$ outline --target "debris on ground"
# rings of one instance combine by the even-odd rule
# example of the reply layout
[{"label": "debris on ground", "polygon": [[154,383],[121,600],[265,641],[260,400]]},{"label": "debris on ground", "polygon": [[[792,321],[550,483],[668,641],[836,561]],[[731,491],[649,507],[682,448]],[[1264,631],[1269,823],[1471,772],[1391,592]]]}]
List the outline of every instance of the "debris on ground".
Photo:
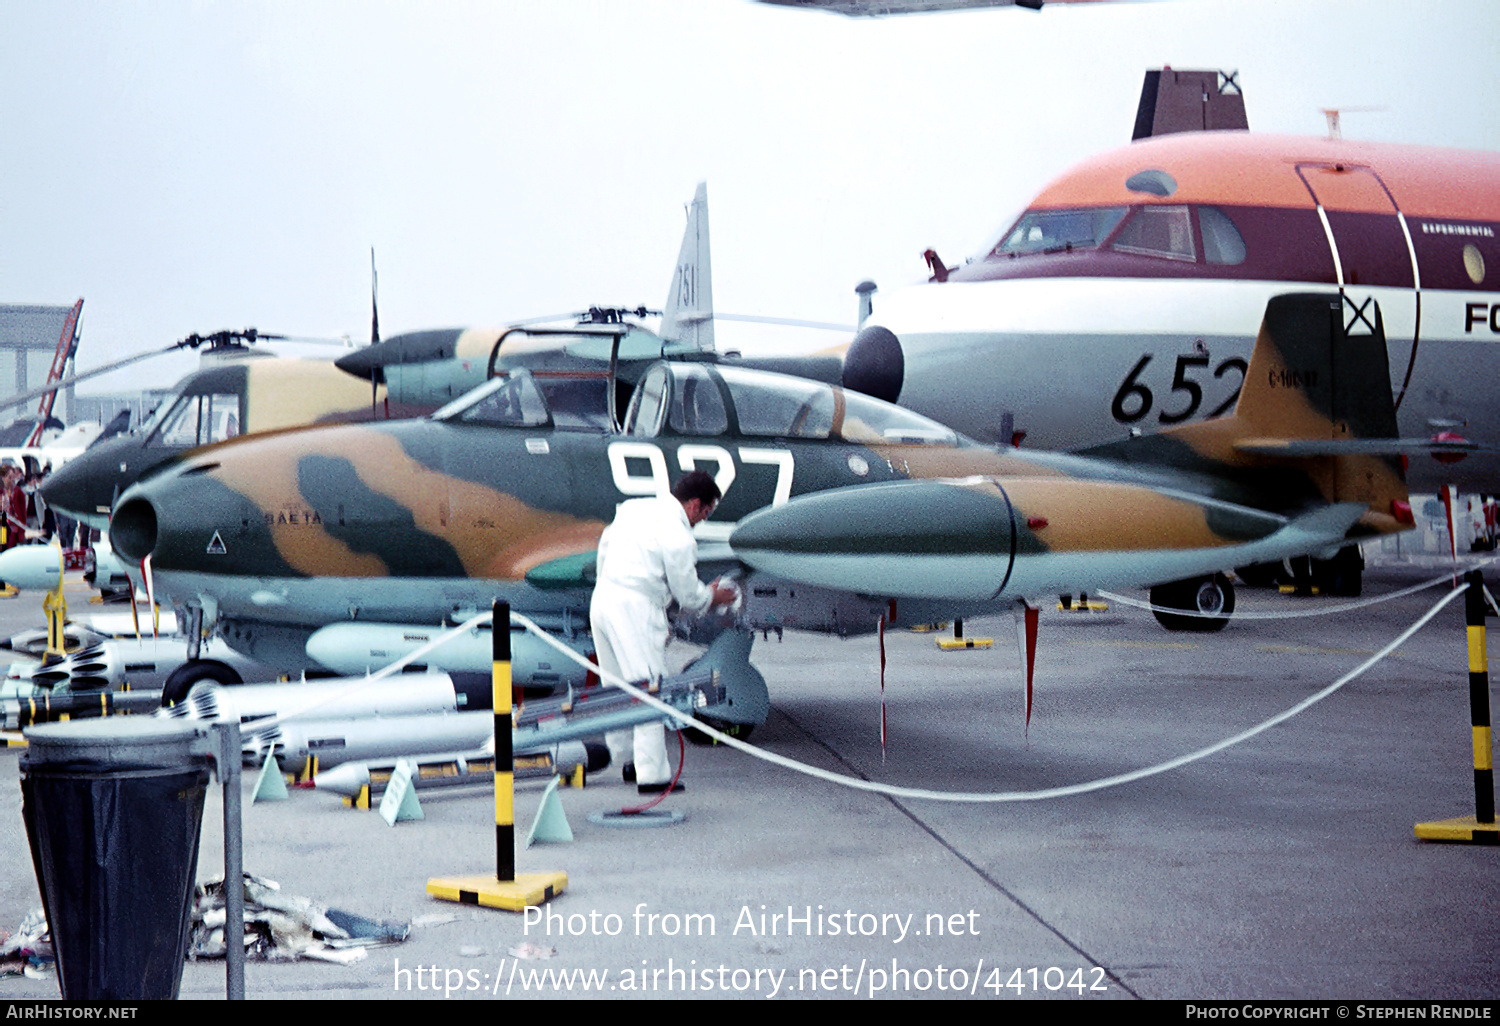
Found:
[{"label": "debris on ground", "polygon": [[[283,893],[279,883],[244,873],[244,923],[243,942],[248,960],[289,961],[305,958],[348,964],[366,958],[367,947],[404,942],[409,934],[411,924],[373,920],[341,910],[330,909],[307,898]],[[189,960],[226,957],[226,911],[224,883],[221,876],[199,886],[195,893],[192,936],[188,952]]]},{"label": "debris on ground", "polygon": [[0,932],[0,976],[23,976],[36,979],[50,978],[55,970],[55,956],[48,924],[43,909],[37,909],[27,915],[11,936]]}]

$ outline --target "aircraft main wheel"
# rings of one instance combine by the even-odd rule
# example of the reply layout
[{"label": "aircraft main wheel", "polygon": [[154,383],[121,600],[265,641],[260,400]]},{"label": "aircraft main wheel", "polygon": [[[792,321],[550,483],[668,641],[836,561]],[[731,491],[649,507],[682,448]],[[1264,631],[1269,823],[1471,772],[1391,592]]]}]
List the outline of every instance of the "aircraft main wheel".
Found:
[{"label": "aircraft main wheel", "polygon": [[1322,594],[1346,597],[1360,597],[1362,590],[1362,571],[1365,564],[1358,546],[1345,546],[1330,560],[1311,560],[1311,574],[1313,583]]},{"label": "aircraft main wheel", "polygon": [[1210,632],[1221,630],[1226,626],[1235,607],[1234,589],[1227,577],[1220,572],[1209,577],[1199,578],[1159,585],[1150,590],[1151,605],[1213,615],[1201,616],[1187,616],[1152,610],[1155,616],[1165,629],[1177,631]]},{"label": "aircraft main wheel", "polygon": [[161,704],[166,709],[185,701],[192,686],[203,681],[211,681],[218,684],[235,685],[243,683],[242,679],[234,669],[222,662],[201,659],[189,661],[180,666],[169,675],[163,686]]},{"label": "aircraft main wheel", "polygon": [[[738,740],[745,741],[750,737],[755,725],[730,722],[709,717],[699,716],[698,719],[709,727]],[[686,728],[684,732],[687,739],[696,745],[709,746],[719,744],[717,740],[702,732],[693,728]]]},{"label": "aircraft main wheel", "polygon": [[1259,563],[1235,568],[1235,573],[1239,580],[1248,587],[1261,588],[1271,588],[1279,586],[1284,570],[1283,564],[1279,563]]}]

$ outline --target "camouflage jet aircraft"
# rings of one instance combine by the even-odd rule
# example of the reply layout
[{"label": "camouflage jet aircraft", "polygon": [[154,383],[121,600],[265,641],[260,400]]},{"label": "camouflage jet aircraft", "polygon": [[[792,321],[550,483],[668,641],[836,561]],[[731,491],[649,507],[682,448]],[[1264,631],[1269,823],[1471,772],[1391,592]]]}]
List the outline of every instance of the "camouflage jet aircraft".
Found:
[{"label": "camouflage jet aircraft", "polygon": [[[1032,595],[1193,579],[1226,590],[1220,570],[1246,562],[1339,548],[1350,537],[1400,530],[1408,519],[1380,321],[1365,335],[1346,336],[1337,295],[1293,295],[1270,302],[1239,404],[1231,416],[1101,448],[1087,456],[1025,453],[978,444],[910,411],[823,383],[698,362],[658,362],[637,386],[620,432],[605,413],[608,375],[519,371],[492,381],[424,420],[321,428],[233,441],[195,453],[124,493],[114,511],[111,542],[128,559],[153,561],[158,590],[241,652],[291,670],[309,666],[308,641],[324,625],[351,621],[399,632],[485,608],[497,597],[562,629],[585,625],[596,540],[623,498],[666,493],[674,477],[694,467],[712,468],[725,497],[701,534],[704,572],[747,562],[745,625],[854,633],[873,631],[883,615],[898,624],[997,610]],[[1182,610],[1227,599],[1174,588],[1156,597]]]}]

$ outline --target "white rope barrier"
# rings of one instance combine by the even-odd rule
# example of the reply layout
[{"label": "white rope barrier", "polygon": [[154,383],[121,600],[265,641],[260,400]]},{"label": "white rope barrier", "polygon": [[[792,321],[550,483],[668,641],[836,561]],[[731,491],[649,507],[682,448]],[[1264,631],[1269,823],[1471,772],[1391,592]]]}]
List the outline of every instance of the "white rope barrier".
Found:
[{"label": "white rope barrier", "polygon": [[1488,602],[1491,608],[1497,616],[1500,616],[1500,607],[1497,603],[1486,584],[1483,588],[1484,596]]},{"label": "white rope barrier", "polygon": [[1415,634],[1440,611],[1465,591],[1466,585],[1454,589],[1380,651],[1324,689],[1259,724],[1212,745],[1156,765],[1105,778],[1073,785],[1018,792],[950,792],[888,785],[830,772],[750,745],[716,730],[599,668],[553,638],[526,617],[512,613],[512,621],[524,627],[568,657],[599,674],[600,678],[674,719],[714,738],[720,743],[777,766],[848,788],[894,797],[955,803],[990,804],[1046,800],[1091,792],[1128,783],[1173,770],[1237,745],[1295,716],[1328,697],[1369,670]]},{"label": "white rope barrier", "polygon": [[[828,771],[756,747],[717,730],[595,665],[520,613],[511,613],[511,619],[565,656],[599,675],[600,679],[676,721],[712,737],[720,743],[758,759],[804,775],[853,789],[893,797],[954,803],[993,804],[1054,799],[1086,793],[1129,783],[1185,766],[1250,739],[1317,704],[1368,671],[1416,633],[1440,611],[1465,591],[1466,585],[1454,589],[1381,650],[1324,689],[1259,724],[1205,748],[1145,768],[1077,784],[1028,791],[1006,792],[950,792],[883,784]],[[400,670],[463,633],[492,620],[491,612],[480,613],[371,675],[355,681],[324,699],[295,713],[254,723],[257,733],[276,724],[295,719]],[[1431,587],[1452,575],[1373,600],[1382,601]]]},{"label": "white rope barrier", "polygon": [[1237,611],[1228,614],[1203,612],[1157,605],[1104,590],[1092,593],[1130,607],[1179,616],[1236,620],[1264,620],[1287,619],[1330,615],[1365,608],[1413,594],[1453,580],[1456,573],[1488,565],[1500,556],[1487,559],[1448,571],[1430,580],[1397,591],[1352,602],[1316,608],[1284,611]]}]

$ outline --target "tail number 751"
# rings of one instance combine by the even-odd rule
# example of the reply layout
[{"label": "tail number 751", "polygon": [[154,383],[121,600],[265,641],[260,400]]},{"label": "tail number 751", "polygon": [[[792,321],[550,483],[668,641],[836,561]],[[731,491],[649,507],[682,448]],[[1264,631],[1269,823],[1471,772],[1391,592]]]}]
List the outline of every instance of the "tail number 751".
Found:
[{"label": "tail number 751", "polygon": [[[1203,386],[1190,375],[1200,371],[1207,371],[1212,359],[1206,354],[1178,355],[1168,394],[1185,392],[1185,399],[1177,402],[1165,400],[1157,417],[1160,423],[1170,425],[1189,419],[1197,413],[1204,400]],[[1144,419],[1152,410],[1154,402],[1153,391],[1140,379],[1153,359],[1153,354],[1144,354],[1123,380],[1112,401],[1111,412],[1117,423],[1132,424]],[[1238,379],[1231,394],[1208,414],[1209,418],[1218,417],[1232,409],[1239,396],[1247,368],[1247,361],[1239,357],[1230,357],[1221,361],[1212,372],[1213,379],[1222,379],[1227,372],[1237,372]]]}]

